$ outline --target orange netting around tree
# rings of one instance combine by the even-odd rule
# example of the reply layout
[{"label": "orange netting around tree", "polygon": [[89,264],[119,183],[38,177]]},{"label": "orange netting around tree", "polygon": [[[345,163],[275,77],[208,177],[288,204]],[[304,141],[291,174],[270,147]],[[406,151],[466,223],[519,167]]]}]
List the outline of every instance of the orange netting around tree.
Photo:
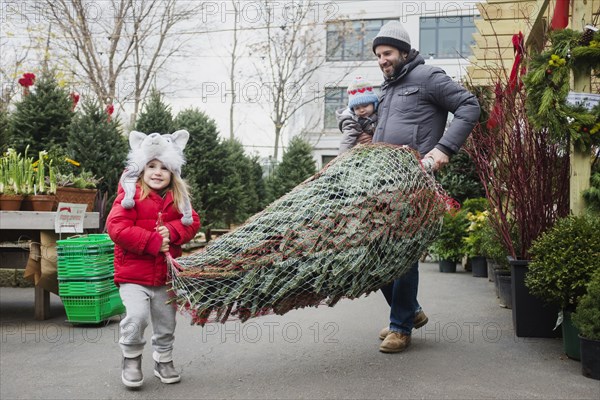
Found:
[{"label": "orange netting around tree", "polygon": [[356,147],[333,160],[319,172],[251,218],[242,226],[210,243],[203,251],[176,260],[171,266],[173,299],[179,310],[191,314],[193,324],[203,325],[208,322],[223,322],[232,317],[242,320],[271,313],[283,314],[293,309],[323,304],[334,305],[342,298],[355,298],[376,290],[404,273],[423,253],[439,232],[443,216],[449,204],[447,195],[431,174],[426,171],[414,151],[406,147],[383,144],[374,144]]}]

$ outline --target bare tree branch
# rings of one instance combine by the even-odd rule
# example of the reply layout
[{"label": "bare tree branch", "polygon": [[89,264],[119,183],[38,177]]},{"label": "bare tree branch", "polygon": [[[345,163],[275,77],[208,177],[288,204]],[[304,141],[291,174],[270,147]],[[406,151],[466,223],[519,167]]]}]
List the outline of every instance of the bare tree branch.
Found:
[{"label": "bare tree branch", "polygon": [[[138,112],[143,96],[170,57],[179,52],[187,42],[174,34],[174,28],[195,16],[202,5],[187,3],[180,5],[177,0],[112,0],[105,14],[93,20],[88,14],[91,2],[87,0],[44,0],[46,6],[51,12],[51,23],[57,27],[66,40],[55,43],[65,54],[73,59],[72,72],[88,83],[100,100],[107,104],[132,100],[134,104],[134,116]],[[128,93],[119,90],[119,82],[132,80],[132,90]]]}]

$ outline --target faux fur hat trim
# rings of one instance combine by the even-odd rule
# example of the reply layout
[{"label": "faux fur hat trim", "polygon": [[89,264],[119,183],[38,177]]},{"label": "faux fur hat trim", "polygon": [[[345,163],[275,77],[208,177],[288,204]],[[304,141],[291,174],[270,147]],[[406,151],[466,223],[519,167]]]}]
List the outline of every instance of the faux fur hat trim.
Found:
[{"label": "faux fur hat trim", "polygon": [[180,130],[170,134],[166,134],[152,133],[148,135],[137,131],[132,131],[129,136],[130,150],[127,161],[128,167],[141,173],[148,162],[154,159],[161,161],[172,173],[180,175],[182,167],[185,163],[183,152],[189,138],[189,133],[185,130]]}]

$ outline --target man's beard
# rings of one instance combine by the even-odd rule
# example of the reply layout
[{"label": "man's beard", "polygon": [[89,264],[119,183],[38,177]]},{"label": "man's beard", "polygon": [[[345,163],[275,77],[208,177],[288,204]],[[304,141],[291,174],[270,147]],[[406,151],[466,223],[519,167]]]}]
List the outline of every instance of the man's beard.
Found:
[{"label": "man's beard", "polygon": [[399,58],[392,61],[390,66],[388,66],[388,72],[385,71],[383,67],[380,67],[386,79],[390,79],[394,77],[397,73],[400,68],[400,67],[404,60],[400,58]]}]

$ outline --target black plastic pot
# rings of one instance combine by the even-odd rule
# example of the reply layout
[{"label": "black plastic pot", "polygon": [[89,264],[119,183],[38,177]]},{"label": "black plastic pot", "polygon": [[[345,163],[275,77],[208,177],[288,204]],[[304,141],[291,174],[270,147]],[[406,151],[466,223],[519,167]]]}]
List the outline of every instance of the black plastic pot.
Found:
[{"label": "black plastic pot", "polygon": [[529,260],[515,260],[509,256],[509,263],[511,267],[512,283],[512,301],[513,323],[516,335],[519,337],[541,337],[548,338],[561,337],[561,329],[555,329],[559,308],[548,304],[542,300],[530,294],[529,290],[525,285],[525,277],[528,270]]},{"label": "black plastic pot", "polygon": [[456,262],[451,261],[447,260],[440,260],[439,263],[439,270],[440,272],[451,273],[455,273],[456,271]]},{"label": "black plastic pot", "polygon": [[500,266],[492,259],[488,258],[487,260],[486,258],[488,277],[488,281],[493,282],[494,282],[495,278],[495,269]]},{"label": "black plastic pot", "polygon": [[582,374],[587,377],[598,380],[600,380],[600,340],[593,340],[589,339],[579,336],[580,340],[581,358],[582,370]]},{"label": "black plastic pot", "polygon": [[497,269],[495,277],[496,281],[498,290],[499,304],[502,307],[510,309],[512,308],[512,280],[510,271],[503,269]]},{"label": "black plastic pot", "polygon": [[571,312],[569,311],[563,310],[563,320],[561,326],[562,330],[564,353],[570,358],[576,360],[580,360],[580,347],[579,332],[577,328],[573,325],[571,318]]},{"label": "black plastic pot", "polygon": [[475,277],[488,277],[487,262],[485,257],[481,256],[471,257],[471,266],[472,276]]}]

